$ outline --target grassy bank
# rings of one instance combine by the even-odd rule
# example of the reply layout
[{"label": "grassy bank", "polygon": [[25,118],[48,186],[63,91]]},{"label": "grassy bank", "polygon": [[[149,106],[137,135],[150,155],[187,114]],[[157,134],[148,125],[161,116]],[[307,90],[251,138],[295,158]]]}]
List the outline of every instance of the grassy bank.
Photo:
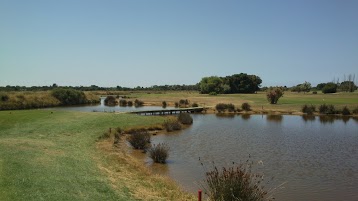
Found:
[{"label": "grassy bank", "polygon": [[122,114],[102,113],[89,113],[58,111],[28,110],[21,111],[0,111],[0,200],[139,200],[191,200],[191,196],[184,193],[173,183],[166,178],[149,174],[142,164],[131,158],[123,148],[113,148],[111,140],[96,141],[99,136],[110,127],[114,128],[119,126],[125,128],[162,123],[164,119],[160,117],[148,117]]},{"label": "grassy bank", "polygon": [[[0,102],[0,110],[4,110],[27,109],[31,109],[51,107],[60,106],[61,102],[53,96],[51,95],[51,91],[30,91],[26,92],[0,92],[0,96],[3,97],[7,97],[3,101],[1,97]],[[98,96],[91,92],[85,92],[85,94],[86,98],[89,103],[99,103],[99,96]]]}]

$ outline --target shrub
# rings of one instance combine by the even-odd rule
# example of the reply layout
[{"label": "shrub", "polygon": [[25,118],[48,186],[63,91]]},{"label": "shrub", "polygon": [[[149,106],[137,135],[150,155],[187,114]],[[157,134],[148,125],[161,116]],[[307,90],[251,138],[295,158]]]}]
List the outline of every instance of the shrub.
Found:
[{"label": "shrub", "polygon": [[209,95],[216,96],[218,95],[217,92],[210,92]]},{"label": "shrub", "polygon": [[169,132],[176,130],[180,130],[181,129],[181,125],[179,121],[177,120],[168,120],[163,123],[163,127]]},{"label": "shrub", "polygon": [[235,106],[233,104],[229,103],[229,104],[228,104],[221,103],[217,104],[215,108],[216,108],[216,109],[219,113],[221,112],[225,112],[227,110],[230,112],[234,112],[235,110]]},{"label": "shrub", "polygon": [[167,102],[165,101],[162,102],[162,107],[165,108],[167,107]]},{"label": "shrub", "polygon": [[52,96],[59,100],[60,101],[62,105],[70,105],[81,104],[85,104],[87,101],[86,97],[84,93],[84,92],[72,89],[69,89],[57,88],[52,91]]},{"label": "shrub", "polygon": [[337,84],[333,83],[327,83],[322,89],[322,93],[326,94],[327,93],[336,93],[337,89]]},{"label": "shrub", "polygon": [[250,104],[245,102],[245,104],[244,102],[241,106],[242,110],[246,111],[250,111],[251,109],[251,108]]},{"label": "shrub", "polygon": [[350,115],[351,114],[349,108],[346,107],[348,106],[344,106],[344,108],[342,110],[342,115]]},{"label": "shrub", "polygon": [[135,107],[139,107],[143,106],[144,102],[137,99],[135,99],[134,104]]},{"label": "shrub", "polygon": [[110,106],[115,106],[117,103],[116,98],[113,96],[107,96],[104,101],[104,104]]},{"label": "shrub", "polygon": [[313,105],[308,106],[306,103],[302,108],[301,112],[302,110],[302,112],[307,114],[312,115],[316,110],[315,106]]},{"label": "shrub", "polygon": [[179,107],[179,103],[177,102],[175,102],[175,108],[178,108]]},{"label": "shrub", "polygon": [[0,94],[0,100],[4,102],[8,101],[9,100],[9,96],[6,94]]},{"label": "shrub", "polygon": [[317,91],[313,91],[312,94],[317,94],[318,92]]},{"label": "shrub", "polygon": [[263,175],[257,174],[252,173],[252,163],[250,164],[240,165],[227,168],[223,168],[220,170],[215,166],[213,170],[206,172],[206,177],[205,182],[203,186],[205,192],[208,196],[210,200],[221,201],[241,200],[258,201],[265,200],[269,200],[267,191],[264,190],[263,184],[264,182]]},{"label": "shrub", "polygon": [[193,120],[190,114],[186,113],[180,113],[178,116],[178,121],[183,124],[192,124],[193,122]]},{"label": "shrub", "polygon": [[353,109],[352,113],[354,114],[358,114],[358,107],[354,108],[356,109]]},{"label": "shrub", "polygon": [[162,143],[161,144],[155,145],[148,149],[149,155],[150,158],[156,163],[166,163],[166,159],[168,158],[169,154],[169,148],[166,144]]},{"label": "shrub", "polygon": [[283,88],[281,87],[270,87],[267,92],[266,94],[267,98],[271,105],[272,104],[277,104],[278,100],[283,96],[284,92]]},{"label": "shrub", "polygon": [[132,107],[133,105],[133,101],[127,101],[127,106]]},{"label": "shrub", "polygon": [[198,107],[200,106],[196,103],[194,103],[193,102],[192,107]]},{"label": "shrub", "polygon": [[134,147],[132,148],[138,149],[145,150],[150,142],[150,135],[149,133],[145,131],[146,132],[138,132],[131,134],[128,138],[128,142]]},{"label": "shrub", "polygon": [[122,106],[127,106],[127,100],[123,99],[122,99],[120,100],[119,101],[119,105]]},{"label": "shrub", "polygon": [[324,105],[320,105],[319,109],[319,113],[324,114],[336,114],[336,111],[333,105],[329,105],[323,104]]},{"label": "shrub", "polygon": [[222,103],[218,103],[215,107],[215,108],[218,112],[222,112],[226,111],[227,107],[227,104]]}]

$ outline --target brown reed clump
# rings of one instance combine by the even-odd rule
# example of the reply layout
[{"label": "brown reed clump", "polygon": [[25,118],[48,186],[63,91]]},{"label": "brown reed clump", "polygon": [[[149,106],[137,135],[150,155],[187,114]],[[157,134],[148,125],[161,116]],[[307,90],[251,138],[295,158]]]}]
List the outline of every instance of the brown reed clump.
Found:
[{"label": "brown reed clump", "polygon": [[220,170],[215,166],[213,170],[206,172],[206,178],[205,183],[203,187],[205,189],[204,191],[208,196],[210,200],[219,201],[235,201],[237,200],[254,201],[270,200],[273,198],[269,198],[268,192],[264,188],[262,185],[263,183],[263,174],[255,174],[251,172],[252,167],[252,163],[246,163],[248,164],[235,166],[227,168],[223,168]]}]

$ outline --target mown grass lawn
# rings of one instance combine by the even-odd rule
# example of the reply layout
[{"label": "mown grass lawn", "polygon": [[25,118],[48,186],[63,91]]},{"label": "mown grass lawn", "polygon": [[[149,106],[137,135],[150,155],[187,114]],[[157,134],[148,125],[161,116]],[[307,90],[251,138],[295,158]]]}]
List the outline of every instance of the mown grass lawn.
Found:
[{"label": "mown grass lawn", "polygon": [[108,176],[98,167],[104,164],[113,164],[113,162],[108,163],[108,158],[102,155],[104,152],[97,150],[96,139],[104,132],[110,128],[120,127],[124,128],[162,123],[163,117],[148,117],[124,114],[102,113],[89,113],[62,111],[37,110],[26,110],[22,111],[0,111],[0,200],[116,200],[135,200],[135,190],[122,185],[119,189],[114,187]]}]

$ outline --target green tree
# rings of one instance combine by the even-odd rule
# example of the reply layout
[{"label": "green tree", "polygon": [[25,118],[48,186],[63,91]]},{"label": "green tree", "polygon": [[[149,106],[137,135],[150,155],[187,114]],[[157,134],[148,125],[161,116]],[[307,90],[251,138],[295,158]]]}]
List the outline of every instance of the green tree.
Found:
[{"label": "green tree", "polygon": [[338,85],[337,87],[337,84],[330,82],[331,83],[327,83],[322,89],[322,92],[326,94],[327,93],[336,93]]},{"label": "green tree", "polygon": [[211,92],[222,93],[224,90],[223,84],[223,79],[219,77],[215,76],[210,76],[212,77],[206,77],[202,78],[201,82],[200,83],[200,92],[204,94],[206,94]]}]

